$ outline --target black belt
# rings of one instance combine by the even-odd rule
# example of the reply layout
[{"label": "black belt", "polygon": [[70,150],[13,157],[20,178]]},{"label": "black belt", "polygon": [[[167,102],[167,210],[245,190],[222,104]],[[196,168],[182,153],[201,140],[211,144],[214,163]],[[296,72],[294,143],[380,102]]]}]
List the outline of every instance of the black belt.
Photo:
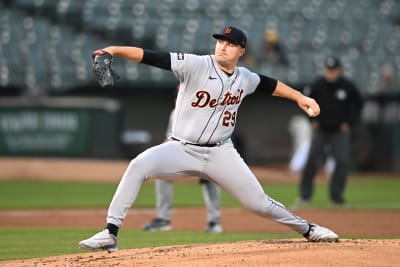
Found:
[{"label": "black belt", "polygon": [[212,144],[202,144],[187,142],[179,139],[172,136],[170,136],[170,139],[176,141],[180,142],[185,145],[190,145],[202,147],[215,147],[220,145],[224,142],[220,142]]}]

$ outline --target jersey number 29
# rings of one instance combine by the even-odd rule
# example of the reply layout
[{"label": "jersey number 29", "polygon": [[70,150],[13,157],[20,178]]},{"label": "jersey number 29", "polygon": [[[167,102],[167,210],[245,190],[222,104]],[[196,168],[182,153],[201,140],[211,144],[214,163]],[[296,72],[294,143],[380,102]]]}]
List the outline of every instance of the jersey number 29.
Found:
[{"label": "jersey number 29", "polygon": [[236,119],[236,112],[231,113],[230,111],[225,111],[224,114],[222,122],[222,125],[226,127],[233,126],[235,125]]}]

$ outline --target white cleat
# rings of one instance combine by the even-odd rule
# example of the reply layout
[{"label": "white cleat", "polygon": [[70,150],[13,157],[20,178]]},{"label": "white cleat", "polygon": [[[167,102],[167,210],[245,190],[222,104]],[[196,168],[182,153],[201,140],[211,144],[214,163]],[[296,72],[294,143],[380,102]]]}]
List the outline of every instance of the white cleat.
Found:
[{"label": "white cleat", "polygon": [[311,229],[310,230],[307,236],[306,234],[305,237],[308,241],[315,242],[338,242],[339,240],[339,236],[334,232],[327,228],[314,224],[310,224]]},{"label": "white cleat", "polygon": [[118,250],[118,246],[117,237],[112,234],[110,234],[108,229],[104,229],[104,230],[85,240],[80,241],[79,243],[79,247],[83,249],[94,251],[99,250],[107,250],[109,253],[114,252]]}]

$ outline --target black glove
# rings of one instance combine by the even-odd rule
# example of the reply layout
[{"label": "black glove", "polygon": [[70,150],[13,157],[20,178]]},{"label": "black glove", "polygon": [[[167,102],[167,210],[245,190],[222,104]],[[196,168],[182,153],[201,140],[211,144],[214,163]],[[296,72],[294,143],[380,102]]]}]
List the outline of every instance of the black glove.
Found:
[{"label": "black glove", "polygon": [[113,86],[115,81],[119,79],[119,76],[113,71],[112,66],[113,60],[113,56],[109,53],[103,50],[97,50],[92,53],[93,65],[92,63],[93,71],[94,75],[99,84],[103,87],[109,87]]}]

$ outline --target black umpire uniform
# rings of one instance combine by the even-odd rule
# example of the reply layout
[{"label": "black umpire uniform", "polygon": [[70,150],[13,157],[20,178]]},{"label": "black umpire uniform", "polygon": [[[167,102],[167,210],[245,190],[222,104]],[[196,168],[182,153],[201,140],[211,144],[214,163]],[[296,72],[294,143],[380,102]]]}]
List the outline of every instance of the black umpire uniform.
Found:
[{"label": "black umpire uniform", "polygon": [[313,131],[313,136],[308,158],[307,162],[302,174],[300,186],[300,200],[304,203],[310,202],[313,191],[313,180],[320,165],[327,154],[331,155],[334,159],[336,164],[330,182],[329,190],[331,201],[336,204],[341,205],[345,203],[343,195],[347,179],[351,146],[350,145],[350,132],[351,128],[358,120],[363,104],[363,100],[356,85],[342,76],[341,62],[333,56],[326,59],[324,76],[318,78],[309,86],[305,87],[304,94],[314,98],[320,106],[320,115],[312,119]]}]

